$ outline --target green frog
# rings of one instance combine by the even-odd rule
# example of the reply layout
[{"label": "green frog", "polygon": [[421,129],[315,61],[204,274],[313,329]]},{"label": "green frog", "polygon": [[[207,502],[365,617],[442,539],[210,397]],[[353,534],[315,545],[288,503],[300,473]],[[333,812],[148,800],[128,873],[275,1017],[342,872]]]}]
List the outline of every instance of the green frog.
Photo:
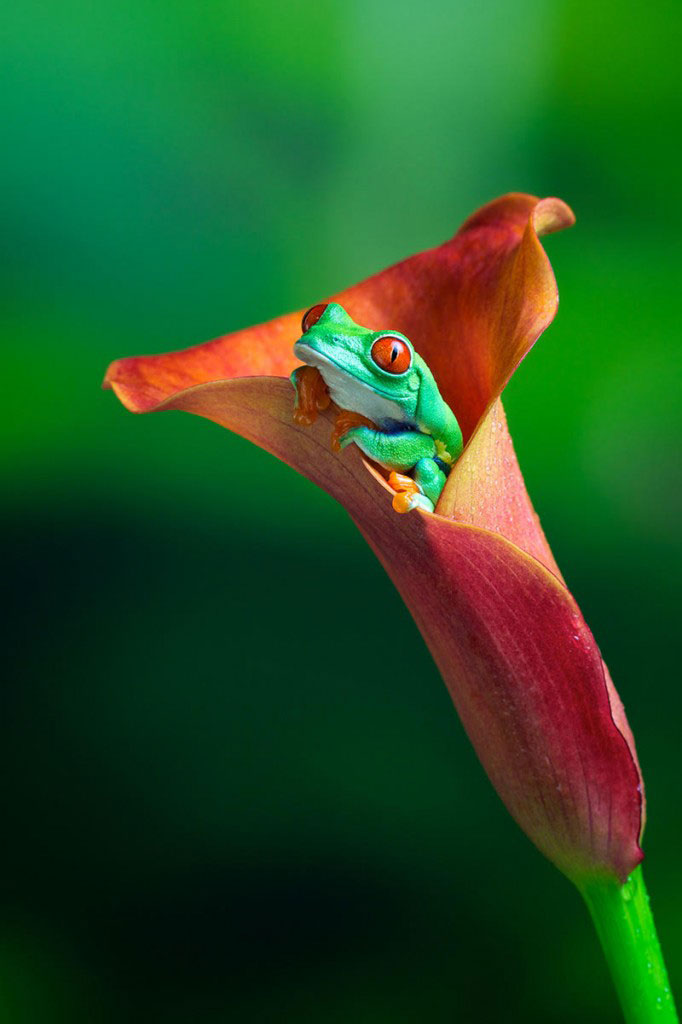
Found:
[{"label": "green frog", "polygon": [[406,337],[395,330],[372,330],[356,324],[339,303],[332,302],[313,306],[303,317],[301,336],[294,346],[294,353],[305,365],[294,370],[291,379],[296,391],[295,416],[301,423],[312,422],[314,415],[306,416],[303,382],[310,366],[321,374],[328,397],[317,394],[317,408],[322,408],[331,399],[341,409],[357,415],[354,426],[352,417],[346,419],[338,440],[342,449],[354,443],[372,460],[391,472],[389,482],[400,494],[393,506],[403,513],[418,508],[432,512],[444,487],[450,468],[462,452],[462,434],[455,415],[442,398],[431,371]]}]

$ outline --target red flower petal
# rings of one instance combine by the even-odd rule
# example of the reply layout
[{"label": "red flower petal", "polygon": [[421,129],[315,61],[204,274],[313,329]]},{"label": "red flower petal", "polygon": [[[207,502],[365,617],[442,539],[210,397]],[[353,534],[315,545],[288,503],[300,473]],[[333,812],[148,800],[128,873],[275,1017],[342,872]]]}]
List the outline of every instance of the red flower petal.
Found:
[{"label": "red flower petal", "polygon": [[438,504],[437,513],[461,522],[485,528],[501,535],[541,562],[561,580],[561,576],[527,492],[508,430],[502,402],[498,399],[491,407],[478,427],[462,455],[452,470]]},{"label": "red flower petal", "polygon": [[355,448],[337,457],[328,447],[333,413],[325,412],[311,429],[294,425],[290,384],[272,377],[213,383],[187,390],[165,401],[163,408],[179,408],[205,416],[243,435],[303,473],[338,499],[349,511],[403,596],[430,648],[480,760],[510,812],[534,842],[568,877],[579,879],[604,873],[624,880],[642,858],[639,842],[643,807],[640,775],[621,705],[610,691],[599,651],[569,591],[547,568],[495,533],[438,516],[418,513],[400,516],[391,509],[388,487],[377,472],[369,471]]},{"label": "red flower petal", "polygon": [[534,513],[519,470],[498,397],[507,379],[556,312],[557,285],[537,235],[572,224],[572,213],[558,200],[511,194],[483,208],[465,223],[452,241],[411,258],[336,296],[358,323],[405,332],[424,355],[470,442],[451,474],[434,516],[415,512],[401,517],[392,510],[386,482],[354,449],[335,456],[329,446],[332,412],[323,413],[312,428],[297,427],[292,420],[292,389],[287,381],[258,374],[288,375],[295,363],[290,348],[299,333],[300,314],[291,314],[180,353],[120,361],[111,365],[105,381],[134,412],[174,407],[205,416],[251,439],[318,483],[348,509],[398,587],[428,643],[481,760],[507,807],[531,838],[565,873],[576,880],[604,873],[624,879],[642,858],[639,842],[643,818],[643,794],[633,741],[620,703],[592,637],[562,579]]},{"label": "red flower petal", "polygon": [[488,407],[496,400],[518,364],[555,316],[558,300],[557,287],[550,264],[537,236],[571,225],[575,220],[569,208],[558,199],[543,199],[521,194],[509,194],[485,206],[462,226],[451,241],[410,258],[339,294],[337,299],[358,323],[397,329],[410,338],[431,369],[443,395],[456,414],[466,442]]},{"label": "red flower petal", "polygon": [[[376,515],[358,525],[396,584],[421,631],[444,678],[464,726],[487,773],[511,814],[534,842],[566,874],[575,880],[604,872],[624,880],[643,857],[639,845],[642,815],[641,782],[634,754],[613,716],[600,652],[570,593],[550,572],[501,537],[436,516],[415,515],[395,543],[386,543],[389,524]],[[430,563],[434,568],[424,580],[423,566]]]},{"label": "red flower petal", "polygon": [[247,376],[268,375],[288,377],[299,361],[294,358],[292,348],[295,341],[300,335],[300,314],[288,314],[272,321],[230,334],[190,348],[161,355],[125,358],[113,362],[108,369],[102,386],[113,389],[123,404],[131,411],[140,413],[154,411],[171,395],[203,383]]},{"label": "red flower petal", "polygon": [[[406,335],[425,358],[468,439],[480,418],[500,393],[516,366],[552,319],[558,302],[554,275],[537,236],[573,224],[573,214],[562,201],[512,193],[485,206],[464,224],[451,241],[405,260],[334,296],[358,323],[377,328],[397,329]],[[149,412],[168,396],[199,383],[252,375],[288,376],[296,364],[291,349],[300,332],[300,311],[177,353],[120,360],[112,364],[105,379],[131,411]]]}]

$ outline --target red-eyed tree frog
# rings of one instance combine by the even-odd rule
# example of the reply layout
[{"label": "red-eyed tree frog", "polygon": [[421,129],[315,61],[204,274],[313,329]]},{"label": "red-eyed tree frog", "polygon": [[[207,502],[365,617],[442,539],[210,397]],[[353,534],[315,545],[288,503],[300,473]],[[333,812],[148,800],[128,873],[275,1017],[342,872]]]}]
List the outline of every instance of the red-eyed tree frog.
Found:
[{"label": "red-eyed tree frog", "polygon": [[[291,379],[296,392],[294,417],[299,423],[308,424],[314,420],[317,410],[327,407],[330,398],[342,410],[337,425],[338,444],[342,449],[354,443],[372,460],[391,472],[388,483],[398,492],[393,504],[398,511],[405,512],[418,508],[432,512],[444,487],[449,469],[462,452],[462,434],[455,415],[443,400],[430,370],[405,336],[394,330],[371,330],[355,323],[340,304],[333,302],[314,306],[302,318],[302,335],[294,346],[294,353],[305,365],[294,370]],[[310,366],[319,372],[310,380]]]}]

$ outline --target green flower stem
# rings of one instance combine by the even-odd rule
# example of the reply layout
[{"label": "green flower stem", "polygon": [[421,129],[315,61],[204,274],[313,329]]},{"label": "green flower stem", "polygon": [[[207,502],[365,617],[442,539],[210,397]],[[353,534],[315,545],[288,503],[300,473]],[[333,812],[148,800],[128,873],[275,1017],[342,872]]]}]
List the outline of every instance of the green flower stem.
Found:
[{"label": "green flower stem", "polygon": [[627,1024],[677,1024],[678,1019],[655,927],[641,868],[637,867],[623,886],[609,881],[590,882],[580,888],[589,909],[610,969]]}]

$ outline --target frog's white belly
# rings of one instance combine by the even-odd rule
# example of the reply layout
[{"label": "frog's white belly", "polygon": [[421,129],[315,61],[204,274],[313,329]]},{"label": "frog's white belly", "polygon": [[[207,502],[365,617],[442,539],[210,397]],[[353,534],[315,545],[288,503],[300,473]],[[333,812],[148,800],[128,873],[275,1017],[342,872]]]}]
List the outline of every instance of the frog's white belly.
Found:
[{"label": "frog's white belly", "polygon": [[376,392],[368,386],[347,374],[325,357],[302,343],[295,345],[295,355],[309,365],[316,367],[320,372],[327,386],[331,398],[340,409],[356,412],[366,417],[381,427],[401,423],[411,427],[415,426],[398,403]]}]

